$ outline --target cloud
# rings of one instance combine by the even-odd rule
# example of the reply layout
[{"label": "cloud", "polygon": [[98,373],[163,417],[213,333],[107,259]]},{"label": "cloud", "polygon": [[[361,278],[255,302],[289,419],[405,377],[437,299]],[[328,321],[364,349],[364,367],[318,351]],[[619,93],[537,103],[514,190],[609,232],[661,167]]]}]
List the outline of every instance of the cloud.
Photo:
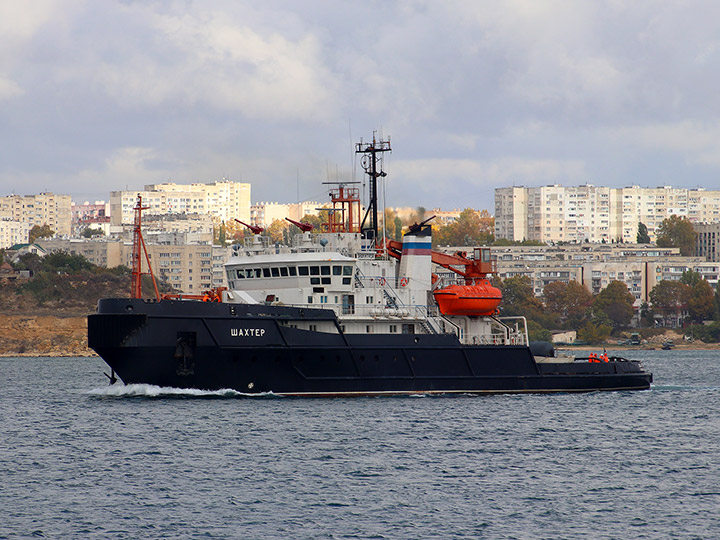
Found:
[{"label": "cloud", "polygon": [[0,167],[0,185],[36,190],[52,185],[65,192],[97,190],[90,198],[106,198],[109,189],[165,181],[212,181],[224,176],[252,181],[254,198],[295,200],[299,176],[301,193],[316,193],[338,162],[346,170],[355,142],[377,130],[392,137],[394,154],[387,188],[394,204],[463,204],[480,192],[491,199],[492,188],[510,184],[565,183],[619,184],[673,182],[713,187],[720,169],[720,103],[715,96],[720,76],[720,39],[715,21],[720,17],[720,2],[690,0],[686,3],[564,0],[450,0],[441,3],[413,0],[379,3],[338,3],[308,0],[301,5],[278,0],[261,2],[217,0],[209,4],[169,0],[104,2],[39,0],[31,3],[0,2],[0,103],[0,132],[5,142]]},{"label": "cloud", "polygon": [[316,37],[308,33],[293,39],[274,32],[263,33],[226,13],[219,11],[201,15],[192,12],[182,14],[146,13],[147,23],[157,35],[150,51],[138,46],[119,59],[102,61],[96,75],[96,83],[122,106],[152,107],[164,104],[179,107],[209,107],[219,110],[238,112],[248,117],[290,121],[329,118],[335,111],[332,92],[335,85],[332,75],[323,64],[321,47]]},{"label": "cloud", "polygon": [[517,157],[508,157],[485,161],[465,159],[426,159],[394,161],[392,168],[393,178],[400,179],[405,183],[418,182],[422,184],[432,183],[443,189],[447,189],[449,179],[461,180],[466,184],[485,188],[514,183],[518,184],[535,185],[542,183],[563,181],[576,182],[586,181],[587,177],[584,163],[577,160],[560,161],[556,160],[534,160]]},{"label": "cloud", "polygon": [[716,167],[720,167],[720,122],[712,123],[686,120],[672,123],[657,123],[638,126],[628,126],[615,130],[615,135],[630,144],[657,151],[663,151],[682,155],[688,163]]},{"label": "cloud", "polygon": [[2,77],[0,77],[0,101],[11,98],[23,95],[24,91],[16,82]]}]

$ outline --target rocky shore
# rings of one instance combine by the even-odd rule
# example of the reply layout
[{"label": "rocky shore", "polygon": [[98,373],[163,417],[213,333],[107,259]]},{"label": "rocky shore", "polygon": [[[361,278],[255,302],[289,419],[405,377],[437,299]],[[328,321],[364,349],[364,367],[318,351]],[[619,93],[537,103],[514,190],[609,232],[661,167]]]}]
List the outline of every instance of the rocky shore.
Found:
[{"label": "rocky shore", "polygon": [[0,357],[35,356],[60,357],[71,356],[97,356],[87,345],[87,318],[83,316],[70,316],[66,317],[39,315],[0,315]]}]

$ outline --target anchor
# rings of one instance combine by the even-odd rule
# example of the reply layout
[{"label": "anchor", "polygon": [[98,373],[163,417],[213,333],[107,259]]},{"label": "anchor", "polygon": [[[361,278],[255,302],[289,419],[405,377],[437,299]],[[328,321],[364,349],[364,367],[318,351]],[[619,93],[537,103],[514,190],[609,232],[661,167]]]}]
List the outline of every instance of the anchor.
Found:
[{"label": "anchor", "polygon": [[111,373],[109,376],[108,374],[104,372],[103,374],[109,379],[109,385],[114,385],[118,380],[116,376],[115,377],[114,369],[111,368]]}]

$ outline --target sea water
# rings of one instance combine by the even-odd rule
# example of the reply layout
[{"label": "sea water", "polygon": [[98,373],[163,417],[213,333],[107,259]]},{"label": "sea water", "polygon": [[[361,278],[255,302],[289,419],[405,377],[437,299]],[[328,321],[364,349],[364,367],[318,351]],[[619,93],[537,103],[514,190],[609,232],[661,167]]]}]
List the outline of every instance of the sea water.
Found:
[{"label": "sea water", "polygon": [[140,538],[427,539],[481,538],[496,539],[720,539],[720,352],[659,351],[625,352],[654,372],[655,381],[650,391],[577,394],[319,399],[265,397],[247,398],[236,393],[185,391],[144,386],[107,386],[103,361],[96,358],[0,358],[0,538],[59,538],[136,539]]}]

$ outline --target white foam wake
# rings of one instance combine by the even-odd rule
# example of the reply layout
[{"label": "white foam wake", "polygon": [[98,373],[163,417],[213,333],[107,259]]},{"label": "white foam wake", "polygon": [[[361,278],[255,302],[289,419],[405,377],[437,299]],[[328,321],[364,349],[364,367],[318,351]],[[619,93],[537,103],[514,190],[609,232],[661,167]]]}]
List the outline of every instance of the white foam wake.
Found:
[{"label": "white foam wake", "polygon": [[92,389],[86,393],[90,395],[102,397],[161,397],[220,398],[249,397],[267,396],[272,395],[267,393],[259,394],[249,394],[236,391],[232,389],[208,390],[190,389],[170,387],[163,387],[147,384],[125,384],[115,384]]}]

